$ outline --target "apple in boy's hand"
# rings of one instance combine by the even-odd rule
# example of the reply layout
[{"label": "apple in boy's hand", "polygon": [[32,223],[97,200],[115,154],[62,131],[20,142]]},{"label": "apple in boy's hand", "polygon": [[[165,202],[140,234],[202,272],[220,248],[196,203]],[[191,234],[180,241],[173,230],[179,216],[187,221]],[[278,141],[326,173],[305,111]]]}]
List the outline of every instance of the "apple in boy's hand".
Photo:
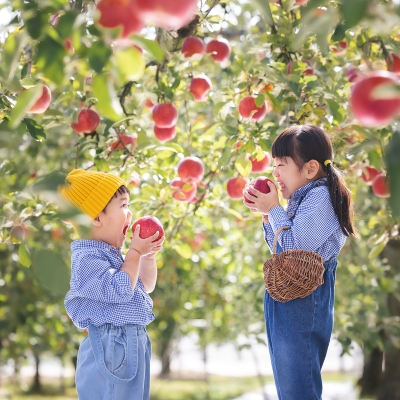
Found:
[{"label": "apple in boy's hand", "polygon": [[[270,192],[270,189],[268,185],[268,182],[270,182],[274,184],[272,180],[266,177],[258,177],[253,181],[255,182],[251,184],[253,187],[261,192],[266,194]],[[244,197],[244,198],[247,202],[251,203],[255,203],[254,202],[250,200],[245,196]]]},{"label": "apple in boy's hand", "polygon": [[158,237],[152,242],[154,242],[160,239],[164,236],[164,230],[162,225],[158,218],[151,216],[144,216],[135,221],[131,228],[133,233],[138,223],[140,226],[139,238],[145,239],[153,235],[158,231],[159,233]]}]

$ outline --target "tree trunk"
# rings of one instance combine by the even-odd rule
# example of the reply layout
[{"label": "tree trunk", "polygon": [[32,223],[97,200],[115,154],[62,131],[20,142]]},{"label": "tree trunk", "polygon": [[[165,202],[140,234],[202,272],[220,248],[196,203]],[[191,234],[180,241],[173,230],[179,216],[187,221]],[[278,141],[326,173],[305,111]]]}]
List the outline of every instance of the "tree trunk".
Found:
[{"label": "tree trunk", "polygon": [[176,325],[176,321],[172,319],[168,320],[170,321],[166,321],[168,324],[167,328],[163,332],[162,339],[160,345],[160,357],[162,366],[161,367],[160,377],[167,377],[170,373],[170,366],[172,350],[172,346]]},{"label": "tree trunk", "polygon": [[34,349],[35,369],[35,374],[33,384],[31,390],[34,393],[41,393],[42,388],[41,385],[39,372],[40,360],[39,354],[35,348]]},{"label": "tree trunk", "polygon": [[[400,349],[394,346],[393,341],[390,340],[390,332],[385,332],[386,342],[384,360],[384,370],[381,388],[379,393],[378,400],[400,400]],[[389,264],[391,268],[389,272],[391,276],[400,275],[400,240],[390,240],[383,251],[383,256],[388,259]],[[388,298],[388,308],[390,317],[396,318],[400,318],[400,302],[393,293],[389,293]]]},{"label": "tree trunk", "polygon": [[371,352],[364,352],[364,364],[362,377],[358,380],[358,385],[360,388],[360,397],[372,397],[377,395],[381,385],[382,381],[382,371],[383,355],[383,351],[378,348],[374,348]]}]

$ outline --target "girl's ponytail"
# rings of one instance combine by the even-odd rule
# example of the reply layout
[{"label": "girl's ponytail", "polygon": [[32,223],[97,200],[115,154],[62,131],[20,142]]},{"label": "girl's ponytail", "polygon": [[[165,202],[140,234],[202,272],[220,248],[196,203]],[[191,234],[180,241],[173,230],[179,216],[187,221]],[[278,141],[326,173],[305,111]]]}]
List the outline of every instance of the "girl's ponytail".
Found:
[{"label": "girl's ponytail", "polygon": [[327,134],[321,129],[314,125],[309,124],[305,125],[294,125],[281,132],[275,140],[272,146],[272,158],[278,158],[291,157],[300,169],[301,169],[305,163],[311,160],[315,160],[319,162],[327,176],[328,186],[333,207],[339,221],[341,229],[346,236],[358,236],[357,232],[353,223],[353,205],[351,197],[351,193],[346,186],[343,178],[340,172],[332,166],[333,151],[331,142]]},{"label": "girl's ponytail", "polygon": [[343,178],[340,172],[330,162],[323,165],[327,173],[327,181],[331,199],[334,210],[338,218],[339,223],[343,232],[347,236],[358,236],[356,229],[353,223],[353,203],[351,197],[351,193],[346,186]]}]

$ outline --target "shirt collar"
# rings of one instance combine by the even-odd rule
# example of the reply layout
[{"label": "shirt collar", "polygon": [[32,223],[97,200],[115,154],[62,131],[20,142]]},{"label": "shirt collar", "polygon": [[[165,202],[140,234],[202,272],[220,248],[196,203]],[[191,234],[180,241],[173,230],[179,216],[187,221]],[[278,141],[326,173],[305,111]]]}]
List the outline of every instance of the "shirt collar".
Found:
[{"label": "shirt collar", "polygon": [[299,198],[304,196],[308,191],[315,187],[320,186],[327,185],[327,178],[323,177],[309,183],[301,187],[295,191],[289,201],[289,202],[294,201],[295,201]]}]

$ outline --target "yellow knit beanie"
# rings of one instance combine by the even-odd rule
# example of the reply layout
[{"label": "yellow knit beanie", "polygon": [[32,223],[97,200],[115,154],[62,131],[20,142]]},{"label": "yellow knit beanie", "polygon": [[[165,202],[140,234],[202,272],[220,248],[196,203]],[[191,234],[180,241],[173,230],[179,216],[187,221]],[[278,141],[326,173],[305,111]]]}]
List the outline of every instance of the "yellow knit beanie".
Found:
[{"label": "yellow knit beanie", "polygon": [[125,181],[114,175],[106,173],[76,169],[69,173],[66,178],[66,184],[59,187],[59,191],[62,196],[68,200],[75,206],[93,219],[98,216],[108,203],[119,187],[126,185]]}]

